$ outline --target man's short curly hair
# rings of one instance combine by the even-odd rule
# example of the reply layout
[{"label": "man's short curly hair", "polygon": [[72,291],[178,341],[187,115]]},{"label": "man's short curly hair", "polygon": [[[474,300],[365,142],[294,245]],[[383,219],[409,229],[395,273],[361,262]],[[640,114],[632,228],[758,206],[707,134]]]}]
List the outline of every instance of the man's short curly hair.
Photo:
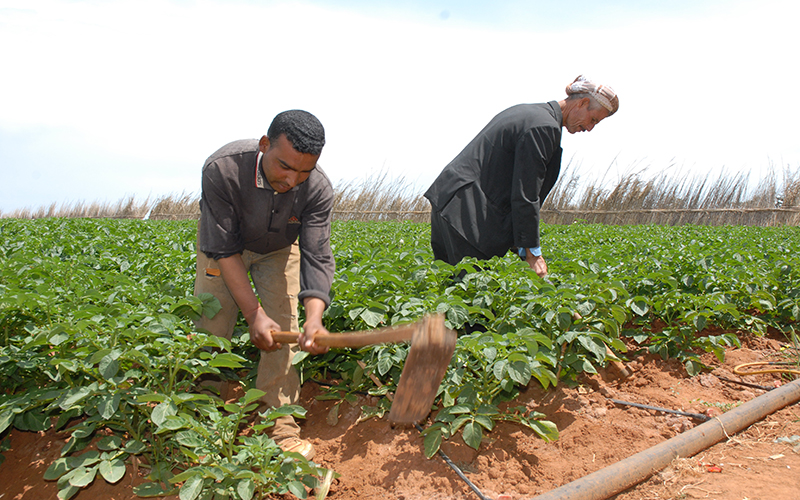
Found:
[{"label": "man's short curly hair", "polygon": [[320,155],[325,142],[325,135],[324,128],[319,120],[312,114],[302,110],[289,110],[280,113],[274,118],[268,130],[267,136],[272,144],[283,133],[290,142],[296,151],[306,154]]}]

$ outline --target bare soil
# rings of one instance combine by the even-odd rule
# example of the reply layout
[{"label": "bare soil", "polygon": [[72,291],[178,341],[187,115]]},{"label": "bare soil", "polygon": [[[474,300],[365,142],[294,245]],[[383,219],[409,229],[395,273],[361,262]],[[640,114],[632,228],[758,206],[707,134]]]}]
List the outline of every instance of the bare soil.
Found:
[{"label": "bare soil", "polygon": [[[625,378],[612,368],[585,378],[575,388],[561,385],[546,392],[531,385],[513,404],[524,404],[545,414],[559,427],[561,438],[547,444],[525,428],[503,422],[487,435],[478,452],[464,444],[460,437],[445,442],[441,449],[472,484],[472,488],[440,455],[427,460],[419,432],[411,426],[392,426],[385,418],[358,422],[361,404],[375,404],[366,398],[353,407],[343,403],[337,424],[329,425],[327,416],[334,402],[315,400],[321,388],[313,383],[304,384],[301,403],[308,409],[308,419],[302,423],[303,435],[317,447],[316,461],[342,475],[333,481],[327,499],[437,500],[468,499],[516,500],[533,498],[656,445],[703,422],[688,417],[611,403],[611,398],[714,417],[724,411],[762,395],[766,391],[724,381],[719,376],[773,388],[790,379],[773,374],[734,376],[732,368],[743,363],[776,359],[782,344],[767,338],[745,337],[742,348],[728,350],[724,364],[709,355],[703,359],[714,370],[691,378],[680,363],[646,355],[625,363],[631,374]],[[675,459],[671,465],[635,486],[611,498],[621,500],[684,499],[749,500],[800,500],[800,447],[774,441],[778,438],[800,435],[800,408],[796,403],[778,411],[692,457]],[[11,450],[4,452],[6,460],[0,467],[0,500],[36,500],[56,497],[56,483],[42,480],[43,471],[58,455],[67,434],[54,432],[30,433],[11,431]],[[136,500],[131,487],[144,481],[147,470],[141,467],[113,486],[99,478],[74,499]]]}]

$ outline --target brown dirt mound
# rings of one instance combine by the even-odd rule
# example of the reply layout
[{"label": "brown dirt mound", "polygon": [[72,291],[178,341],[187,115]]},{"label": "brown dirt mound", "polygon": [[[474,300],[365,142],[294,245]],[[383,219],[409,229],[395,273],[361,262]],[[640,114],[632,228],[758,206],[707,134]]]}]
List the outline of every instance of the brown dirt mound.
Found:
[{"label": "brown dirt mound", "polygon": [[[712,416],[766,392],[723,381],[717,377],[742,380],[731,372],[737,364],[772,359],[781,345],[766,338],[749,338],[741,349],[729,349],[723,365],[710,356],[703,360],[716,369],[696,377],[688,378],[682,364],[650,356],[640,357],[626,364],[632,374],[624,379],[611,369],[584,379],[578,387],[559,386],[547,392],[531,386],[515,401],[546,414],[559,427],[561,438],[548,444],[518,425],[501,423],[487,436],[477,452],[457,437],[442,444],[442,450],[482,494],[489,499],[519,500],[535,497],[667,440],[700,423],[686,417],[613,404],[611,398]],[[308,410],[308,419],[302,423],[303,435],[317,447],[316,461],[342,475],[334,480],[327,498],[341,500],[376,498],[387,500],[428,500],[479,499],[478,495],[439,455],[427,460],[418,430],[408,426],[393,426],[384,419],[358,422],[361,405],[373,403],[364,397],[355,407],[342,403],[338,423],[333,426],[326,421],[333,402],[315,400],[321,388],[309,382],[303,387],[302,403]],[[679,459],[644,482],[612,498],[621,500],[713,498],[719,500],[800,499],[800,454],[790,445],[775,442],[776,438],[800,435],[800,408],[792,404],[691,458]],[[56,484],[41,479],[46,466],[58,455],[66,435],[59,433],[11,433],[11,450],[4,453],[8,459],[0,466],[0,500],[55,498]],[[132,486],[143,481],[143,467],[113,486],[100,479],[73,498],[133,500]],[[752,375],[743,380],[765,386],[774,386],[780,375]]]}]

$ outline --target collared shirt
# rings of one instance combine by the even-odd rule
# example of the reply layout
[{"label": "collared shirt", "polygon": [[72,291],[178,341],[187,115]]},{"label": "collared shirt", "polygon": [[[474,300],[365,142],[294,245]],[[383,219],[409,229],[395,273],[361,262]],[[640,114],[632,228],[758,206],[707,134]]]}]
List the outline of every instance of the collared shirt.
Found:
[{"label": "collared shirt", "polygon": [[320,298],[330,304],[329,294],[335,268],[335,263],[330,246],[331,214],[333,203],[333,186],[319,166],[312,170],[307,180],[284,194],[271,189],[261,167],[261,154],[258,148],[258,140],[237,140],[224,146],[207,159],[203,168],[199,243],[200,249],[210,258],[219,259],[239,253],[246,249],[261,254],[269,253],[287,247],[299,239],[301,256],[300,271],[301,299],[311,296]]}]

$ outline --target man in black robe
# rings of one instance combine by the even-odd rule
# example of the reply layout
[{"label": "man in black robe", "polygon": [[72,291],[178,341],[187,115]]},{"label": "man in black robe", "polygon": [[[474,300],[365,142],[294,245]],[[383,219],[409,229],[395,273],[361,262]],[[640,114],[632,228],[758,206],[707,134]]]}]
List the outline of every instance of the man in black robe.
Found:
[{"label": "man in black robe", "polygon": [[567,96],[564,100],[545,103],[516,105],[498,114],[440,174],[425,194],[431,205],[431,244],[435,258],[453,264],[468,256],[483,259],[504,255],[511,247],[518,247],[521,255],[539,276],[547,275],[547,265],[541,253],[539,231],[540,209],[559,176],[562,152],[560,145],[562,126],[572,133],[592,130],[597,123],[616,112],[619,106],[619,99],[611,88],[596,84],[582,75],[566,88]]}]

